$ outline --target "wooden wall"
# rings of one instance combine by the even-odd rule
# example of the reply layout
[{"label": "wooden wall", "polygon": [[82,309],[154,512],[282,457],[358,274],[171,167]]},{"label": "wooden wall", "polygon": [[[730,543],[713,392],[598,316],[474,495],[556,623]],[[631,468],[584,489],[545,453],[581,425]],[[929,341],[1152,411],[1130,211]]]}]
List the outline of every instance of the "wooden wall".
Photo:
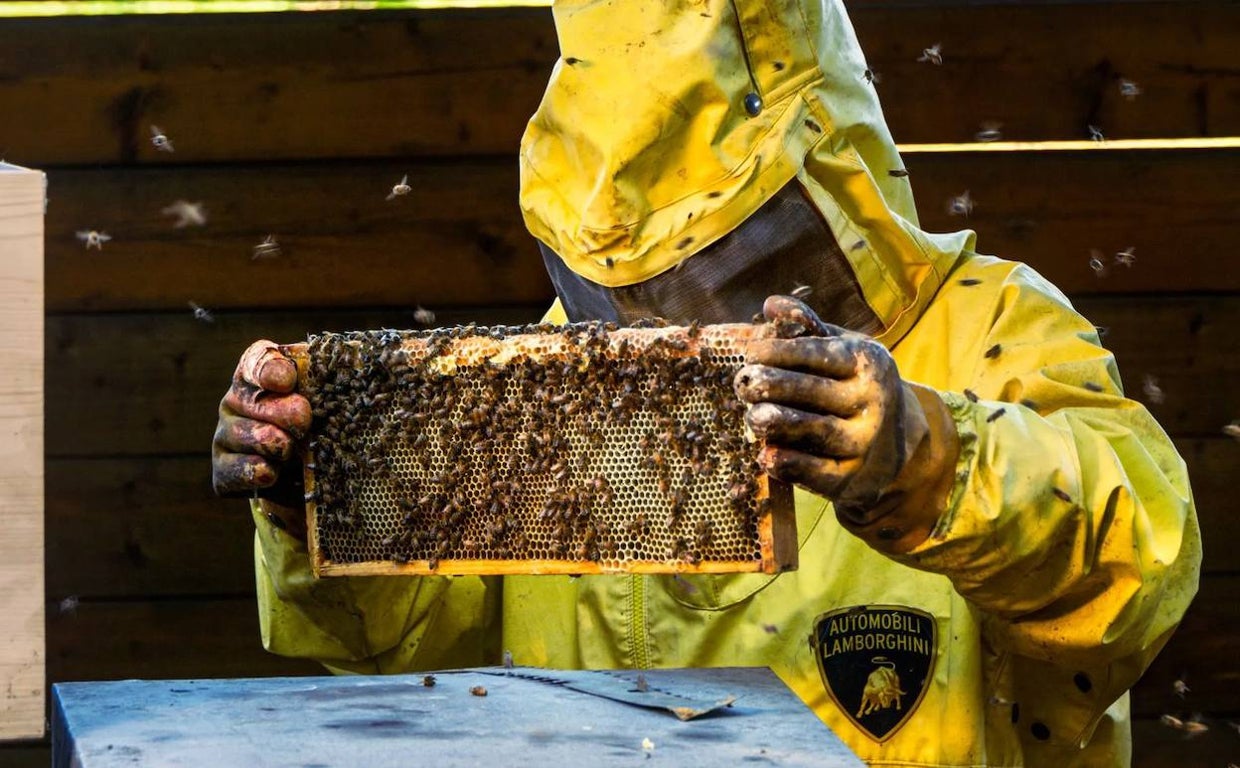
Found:
[{"label": "wooden wall", "polygon": [[[251,528],[244,502],[213,499],[209,485],[209,446],[216,408],[240,351],[256,337],[296,341],[312,330],[409,325],[416,304],[435,309],[441,321],[524,321],[537,316],[552,294],[516,207],[516,145],[558,52],[548,9],[0,20],[0,155],[48,171],[46,399],[48,665],[50,680],[275,675],[314,672],[316,667],[267,655],[260,647],[253,603]],[[1240,463],[1240,445],[1219,431],[1240,413],[1240,275],[1231,252],[1240,219],[1240,149],[1117,150],[913,153],[906,157],[926,228],[942,231],[966,224],[945,214],[946,200],[968,189],[978,204],[969,221],[984,251],[1027,261],[1060,285],[1107,334],[1130,390],[1139,394],[1144,375],[1156,375],[1167,397],[1152,409],[1180,447],[1192,475],[1208,550],[1200,595],[1183,626],[1135,692],[1138,766],[1224,764],[1240,752],[1228,719],[1240,715],[1240,559],[1228,546],[1240,532],[1231,482]],[[1240,136],[1240,6],[1231,2],[983,2],[972,0],[855,1],[849,4],[894,133],[900,142],[968,142],[986,121],[1002,121],[1005,139],[1085,139],[1092,124],[1112,139]],[[1188,744],[1155,720],[1165,712],[1203,712],[1213,729]],[[208,225],[176,231],[159,210],[178,198],[205,203]],[[1135,245],[1137,264],[1097,277],[1088,266],[1091,248],[1108,254]],[[47,764],[45,746],[0,748],[0,764]],[[115,238],[100,251],[84,250],[75,231],[103,229]],[[250,249],[270,232],[280,240],[282,256],[255,260]],[[152,122],[165,129],[177,152],[159,153],[148,141]],[[942,42],[942,67],[915,62],[922,47]],[[388,204],[383,196],[407,172],[414,192]],[[1119,78],[1137,81],[1144,93],[1130,102],[1119,93]],[[194,320],[190,301],[212,310],[213,324]],[[1171,692],[1177,677],[1193,689],[1182,701]]]}]

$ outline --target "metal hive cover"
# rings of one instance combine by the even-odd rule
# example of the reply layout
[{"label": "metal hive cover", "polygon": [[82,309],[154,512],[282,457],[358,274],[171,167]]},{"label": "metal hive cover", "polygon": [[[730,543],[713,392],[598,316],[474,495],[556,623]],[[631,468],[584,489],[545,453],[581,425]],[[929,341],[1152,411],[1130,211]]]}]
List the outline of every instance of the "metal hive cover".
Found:
[{"label": "metal hive cover", "polygon": [[428,331],[381,331],[313,335],[308,343],[285,348],[298,361],[301,391],[309,397],[315,416],[304,459],[312,562],[319,575],[778,571],[796,567],[796,540],[789,487],[766,476],[755,461],[760,446],[745,436],[743,406],[731,386],[748,341],[772,335],[768,325],[623,328],[590,322],[566,326],[466,327]]}]

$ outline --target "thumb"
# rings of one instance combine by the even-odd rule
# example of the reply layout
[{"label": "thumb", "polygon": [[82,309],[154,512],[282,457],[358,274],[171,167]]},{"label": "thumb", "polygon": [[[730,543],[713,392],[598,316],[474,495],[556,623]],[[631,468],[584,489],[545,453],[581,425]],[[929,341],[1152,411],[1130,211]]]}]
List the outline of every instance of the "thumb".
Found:
[{"label": "thumb", "polygon": [[260,340],[251,344],[242,355],[233,377],[235,382],[243,381],[265,391],[284,394],[294,391],[297,381],[297,371],[295,363],[281,353],[279,345],[267,340]]},{"label": "thumb", "polygon": [[767,321],[775,325],[776,333],[779,338],[794,338],[802,336],[839,336],[844,333],[844,329],[822,321],[808,305],[795,297],[783,295],[771,295],[764,301],[763,314]]}]

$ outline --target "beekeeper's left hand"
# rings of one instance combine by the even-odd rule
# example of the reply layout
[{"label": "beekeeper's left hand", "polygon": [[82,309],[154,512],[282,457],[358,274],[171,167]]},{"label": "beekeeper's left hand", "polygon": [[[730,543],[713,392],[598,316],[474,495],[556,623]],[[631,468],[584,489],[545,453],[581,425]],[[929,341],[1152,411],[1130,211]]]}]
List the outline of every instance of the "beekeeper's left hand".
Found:
[{"label": "beekeeper's left hand", "polygon": [[937,520],[951,483],[958,448],[955,428],[944,404],[935,392],[903,380],[890,353],[878,340],[821,321],[807,305],[791,297],[771,296],[764,304],[765,318],[775,325],[778,338],[751,343],[747,363],[735,376],[736,392],[750,405],[746,421],[754,433],[767,441],[758,460],[775,478],[794,483],[831,499],[841,523],[880,549],[904,552],[926,539]]}]

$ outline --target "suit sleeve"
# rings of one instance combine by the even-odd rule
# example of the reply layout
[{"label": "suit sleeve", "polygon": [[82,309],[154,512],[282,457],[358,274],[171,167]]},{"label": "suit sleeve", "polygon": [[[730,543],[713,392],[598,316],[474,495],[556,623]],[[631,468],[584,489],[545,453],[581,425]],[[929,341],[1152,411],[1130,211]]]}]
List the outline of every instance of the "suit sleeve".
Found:
[{"label": "suit sleeve", "polygon": [[316,579],[313,575],[305,545],[269,523],[255,504],[252,510],[256,525],[255,558],[259,615],[263,644],[267,650],[285,656],[317,660],[335,672],[391,673],[495,664],[498,660],[499,580],[474,577],[336,577]]},{"label": "suit sleeve", "polygon": [[1096,331],[1054,287],[1023,266],[1014,271],[998,294],[988,331],[971,358],[976,366],[969,394],[941,392],[961,440],[955,480],[946,508],[929,538],[912,552],[894,557],[910,566],[943,574],[983,614],[987,637],[1006,661],[1008,694],[1034,715],[1045,698],[1047,715],[1038,739],[1082,743],[1101,717],[1137,679],[1172,633],[1196,591],[1201,554],[1199,532],[1185,465],[1166,434],[1143,405],[1124,397],[1113,356],[1099,345]]}]

